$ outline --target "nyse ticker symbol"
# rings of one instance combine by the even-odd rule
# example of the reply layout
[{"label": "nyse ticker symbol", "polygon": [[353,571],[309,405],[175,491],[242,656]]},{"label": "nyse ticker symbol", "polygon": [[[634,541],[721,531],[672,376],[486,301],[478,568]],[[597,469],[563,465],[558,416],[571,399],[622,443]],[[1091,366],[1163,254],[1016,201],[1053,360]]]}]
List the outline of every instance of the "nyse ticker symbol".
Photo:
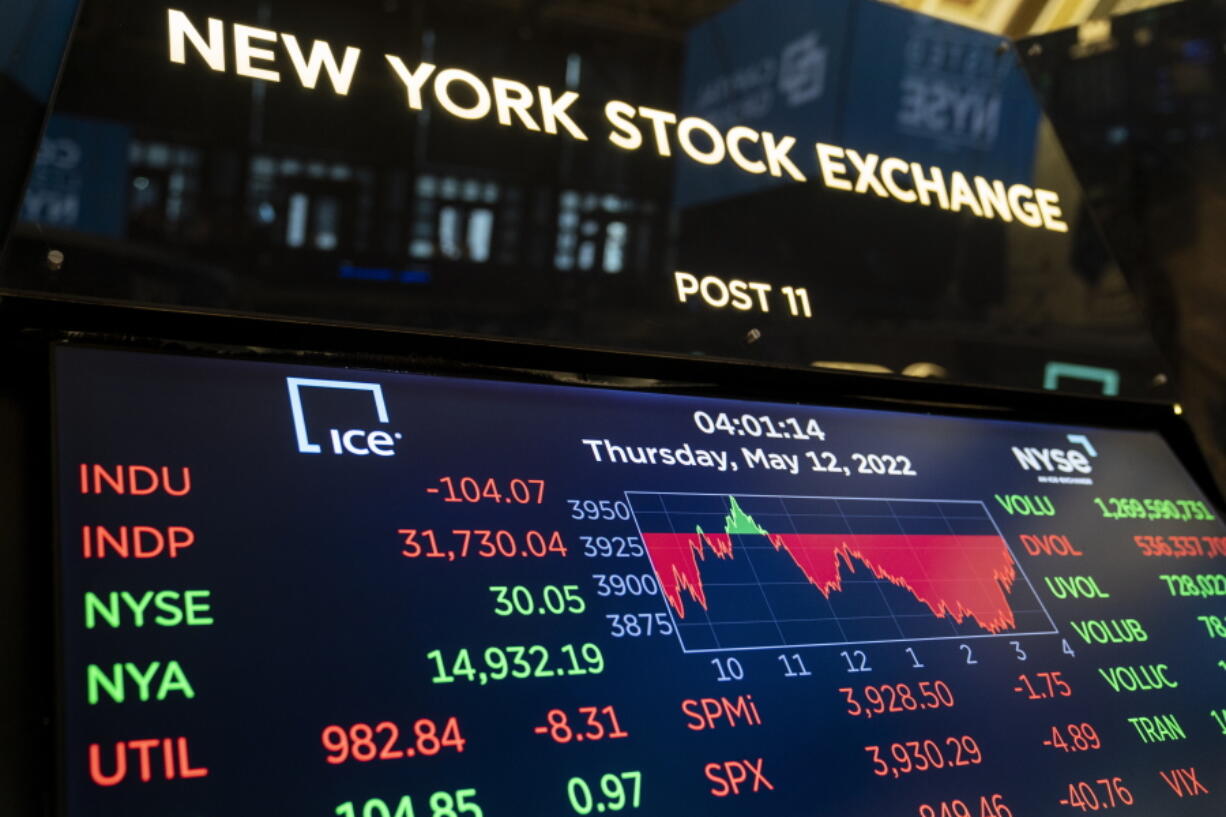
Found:
[{"label": "nyse ticker symbol", "polygon": [[[389,420],[381,384],[334,380],[286,377],[298,448],[300,453],[315,454],[322,453],[323,447],[320,443],[311,441],[304,415],[301,390],[305,388],[332,389],[369,392],[374,403],[379,424],[387,424]],[[395,443],[403,435],[382,430],[372,430],[361,428],[332,428],[327,431],[331,452],[338,455],[349,454],[360,456],[372,455],[383,457],[393,456],[395,452]]]}]

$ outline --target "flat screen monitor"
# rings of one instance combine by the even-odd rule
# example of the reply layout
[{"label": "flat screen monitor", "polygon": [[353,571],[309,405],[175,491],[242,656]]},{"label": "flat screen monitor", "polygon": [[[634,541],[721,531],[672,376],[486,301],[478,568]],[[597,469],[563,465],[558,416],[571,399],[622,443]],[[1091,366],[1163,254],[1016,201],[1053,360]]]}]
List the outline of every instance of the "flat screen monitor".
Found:
[{"label": "flat screen monitor", "polygon": [[257,814],[345,817],[506,817],[510,815],[867,815],[995,817],[1096,813],[1222,815],[1226,789],[1226,526],[1166,441],[1156,430],[1024,422],[929,411],[888,411],[608,388],[146,353],[65,345],[54,356],[63,806],[68,817]]}]

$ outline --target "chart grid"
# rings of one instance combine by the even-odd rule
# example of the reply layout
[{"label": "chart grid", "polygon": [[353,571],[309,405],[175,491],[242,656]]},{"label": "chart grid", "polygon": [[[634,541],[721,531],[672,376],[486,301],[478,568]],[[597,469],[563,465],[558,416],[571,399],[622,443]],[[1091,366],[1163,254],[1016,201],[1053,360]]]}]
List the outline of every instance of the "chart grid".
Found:
[{"label": "chart grid", "polygon": [[[1058,635],[1058,629],[983,501],[949,500],[716,493],[626,491],[625,496],[661,587],[661,596],[683,650],[688,653],[984,638]],[[981,600],[996,597],[1006,611],[997,618],[978,616],[960,604],[939,603],[923,597],[955,586]],[[906,567],[906,578],[872,563],[868,547]],[[982,566],[989,551],[996,557],[998,572],[991,573]],[[820,551],[802,549],[816,540],[826,543]],[[817,570],[829,572],[824,585],[814,576]]]}]

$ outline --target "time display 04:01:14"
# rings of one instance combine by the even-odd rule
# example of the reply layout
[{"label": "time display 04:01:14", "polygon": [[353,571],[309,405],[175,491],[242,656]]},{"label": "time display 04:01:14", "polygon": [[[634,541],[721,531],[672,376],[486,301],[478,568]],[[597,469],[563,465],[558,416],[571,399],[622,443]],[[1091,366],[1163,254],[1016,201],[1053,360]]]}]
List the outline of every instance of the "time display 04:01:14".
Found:
[{"label": "time display 04:01:14", "polygon": [[725,433],[730,436],[762,437],[776,439],[789,439],[802,441],[813,440],[825,441],[826,435],[816,420],[793,417],[773,417],[748,413],[737,416],[722,412],[713,415],[705,411],[694,411],[693,417],[695,424],[699,431],[705,434]]}]

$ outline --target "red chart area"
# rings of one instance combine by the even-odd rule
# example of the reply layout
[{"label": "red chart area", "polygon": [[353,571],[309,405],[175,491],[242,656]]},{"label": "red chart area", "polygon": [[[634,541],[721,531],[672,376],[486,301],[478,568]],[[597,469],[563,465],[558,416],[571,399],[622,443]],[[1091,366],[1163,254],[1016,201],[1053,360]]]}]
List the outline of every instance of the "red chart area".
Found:
[{"label": "red chart area", "polygon": [[1002,634],[1055,629],[981,503],[810,497],[738,497],[723,495],[628,494],[642,538],[666,601],[683,639],[709,638],[701,647],[756,646]]},{"label": "red chart area", "polygon": [[[1015,628],[1016,622],[1007,595],[1017,577],[1012,557],[1000,536],[917,535],[767,534],[766,539],[778,550],[786,553],[816,590],[826,596],[843,589],[843,575],[865,570],[910,592],[937,617],[950,616],[959,623],[970,617],[987,632],[996,633]],[[679,617],[686,617],[685,595],[706,610],[708,605],[702,582],[700,563],[708,558],[732,559],[737,557],[730,534],[707,534],[643,533],[644,542],[658,575],[662,592]]]}]

